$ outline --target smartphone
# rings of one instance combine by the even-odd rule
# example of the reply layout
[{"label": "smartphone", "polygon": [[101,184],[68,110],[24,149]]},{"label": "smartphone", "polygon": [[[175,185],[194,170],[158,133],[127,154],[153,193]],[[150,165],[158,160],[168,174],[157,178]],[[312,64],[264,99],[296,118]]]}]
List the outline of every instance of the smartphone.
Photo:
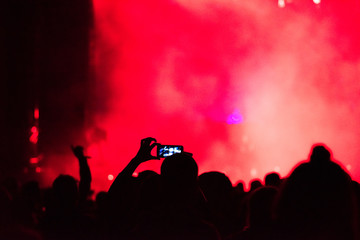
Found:
[{"label": "smartphone", "polygon": [[157,156],[160,158],[164,158],[172,155],[178,153],[182,153],[183,151],[183,146],[177,145],[158,145],[157,148]]}]

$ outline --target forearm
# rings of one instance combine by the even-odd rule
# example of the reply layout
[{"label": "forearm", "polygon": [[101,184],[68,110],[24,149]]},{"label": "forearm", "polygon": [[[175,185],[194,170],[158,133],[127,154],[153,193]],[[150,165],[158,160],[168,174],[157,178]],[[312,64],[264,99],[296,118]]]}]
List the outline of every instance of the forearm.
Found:
[{"label": "forearm", "polygon": [[108,192],[111,194],[111,192],[117,191],[116,189],[120,188],[122,184],[126,183],[132,176],[136,169],[140,164],[139,157],[134,157],[127,165],[118,175],[110,187]]},{"label": "forearm", "polygon": [[91,188],[91,182],[92,180],[90,168],[88,164],[87,159],[86,157],[80,157],[82,158],[78,158],[79,162],[80,173],[79,192],[80,196],[80,200],[86,200]]},{"label": "forearm", "polygon": [[150,137],[141,140],[140,148],[137,154],[136,155],[119,174],[111,186],[108,192],[111,196],[114,192],[116,193],[120,191],[122,186],[126,185],[127,181],[131,181],[130,180],[137,167],[143,162],[148,161],[154,159],[160,159],[156,156],[152,156],[151,153],[152,149],[157,145],[156,143],[156,139]]}]

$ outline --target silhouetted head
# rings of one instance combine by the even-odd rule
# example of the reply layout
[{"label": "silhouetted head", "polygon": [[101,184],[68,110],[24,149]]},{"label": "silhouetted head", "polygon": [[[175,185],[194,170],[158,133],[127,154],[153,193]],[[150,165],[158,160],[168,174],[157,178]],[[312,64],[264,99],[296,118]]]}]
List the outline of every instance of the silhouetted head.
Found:
[{"label": "silhouetted head", "polygon": [[175,154],[166,158],[163,162],[161,166],[161,175],[164,180],[165,181],[177,187],[183,187],[192,186],[197,183],[198,173],[198,168],[197,164],[193,158],[189,155],[182,153],[180,154]]},{"label": "silhouetted head", "polygon": [[313,146],[310,157],[310,162],[313,163],[317,164],[318,163],[323,163],[330,162],[331,160],[331,154],[327,147],[325,145],[319,144],[317,144]]},{"label": "silhouetted head", "polygon": [[196,203],[203,196],[198,185],[198,167],[194,159],[189,155],[181,153],[182,154],[175,154],[169,157],[165,158],[161,166],[161,180],[164,192],[164,197],[168,199],[166,201],[169,203],[174,202],[181,203],[180,205],[185,205],[189,206]]},{"label": "silhouetted head", "polygon": [[277,204],[277,221],[280,227],[285,234],[291,236],[299,236],[295,239],[353,239],[355,218],[356,214],[356,206],[353,201],[353,194],[350,176],[337,164],[329,160],[329,154],[323,147],[314,149],[315,162],[306,162],[301,164],[295,168],[282,187]]},{"label": "silhouetted head", "polygon": [[95,202],[99,205],[104,205],[102,204],[106,203],[107,197],[107,192],[103,191],[101,191],[96,195]]},{"label": "silhouetted head", "polygon": [[78,197],[78,193],[77,182],[72,176],[68,175],[60,175],[54,180],[53,185],[53,187],[54,195],[59,204],[63,205],[64,206],[70,207],[75,205]]},{"label": "silhouetted head", "polygon": [[251,192],[260,187],[262,187],[262,182],[261,184],[260,180],[256,179],[254,180],[252,180],[250,184],[250,192]]},{"label": "silhouetted head", "polygon": [[99,214],[103,214],[106,210],[106,208],[108,204],[108,193],[104,191],[100,191],[96,196],[95,200],[97,208],[97,213]]},{"label": "silhouetted head", "polygon": [[279,174],[275,172],[271,172],[273,173],[268,173],[265,177],[265,186],[270,186],[279,187],[281,183],[281,180]]},{"label": "silhouetted head", "polygon": [[220,198],[225,198],[229,197],[229,196],[232,191],[232,184],[230,180],[224,173],[212,171],[213,172],[208,172],[204,173],[199,176],[199,185],[208,201],[215,200],[215,201]]},{"label": "silhouetted head", "polygon": [[235,188],[237,192],[241,193],[245,192],[244,185],[244,183],[240,181],[241,182],[238,182]]}]

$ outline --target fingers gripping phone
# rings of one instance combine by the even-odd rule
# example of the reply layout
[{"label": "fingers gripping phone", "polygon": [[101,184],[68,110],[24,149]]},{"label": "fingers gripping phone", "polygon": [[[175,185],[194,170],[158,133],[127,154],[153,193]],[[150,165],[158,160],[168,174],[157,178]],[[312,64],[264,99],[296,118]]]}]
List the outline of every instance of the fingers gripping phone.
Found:
[{"label": "fingers gripping phone", "polygon": [[161,158],[165,158],[170,156],[174,154],[181,153],[183,152],[183,146],[179,145],[158,145],[157,148],[157,157]]}]

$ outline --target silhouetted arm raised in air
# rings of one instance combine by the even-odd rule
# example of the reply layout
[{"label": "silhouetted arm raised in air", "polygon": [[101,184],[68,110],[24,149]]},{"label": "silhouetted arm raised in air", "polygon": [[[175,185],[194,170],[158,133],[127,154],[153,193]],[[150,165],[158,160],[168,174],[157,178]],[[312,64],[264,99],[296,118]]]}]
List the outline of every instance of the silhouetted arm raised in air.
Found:
[{"label": "silhouetted arm raised in air", "polygon": [[85,201],[90,191],[91,185],[91,179],[92,181],[91,173],[87,160],[89,157],[84,155],[83,147],[81,146],[77,146],[75,147],[71,146],[73,152],[79,162],[80,175],[79,190],[79,198],[80,202],[81,202]]},{"label": "silhouetted arm raised in air", "polygon": [[151,155],[151,152],[156,145],[157,145],[156,140],[156,139],[149,137],[141,140],[140,149],[139,149],[137,154],[136,155],[128,164],[118,175],[111,186],[109,190],[109,194],[111,194],[115,191],[116,192],[119,187],[129,179],[130,179],[138,166],[142,163],[151,160],[155,159],[159,159],[158,157],[154,156]]}]

